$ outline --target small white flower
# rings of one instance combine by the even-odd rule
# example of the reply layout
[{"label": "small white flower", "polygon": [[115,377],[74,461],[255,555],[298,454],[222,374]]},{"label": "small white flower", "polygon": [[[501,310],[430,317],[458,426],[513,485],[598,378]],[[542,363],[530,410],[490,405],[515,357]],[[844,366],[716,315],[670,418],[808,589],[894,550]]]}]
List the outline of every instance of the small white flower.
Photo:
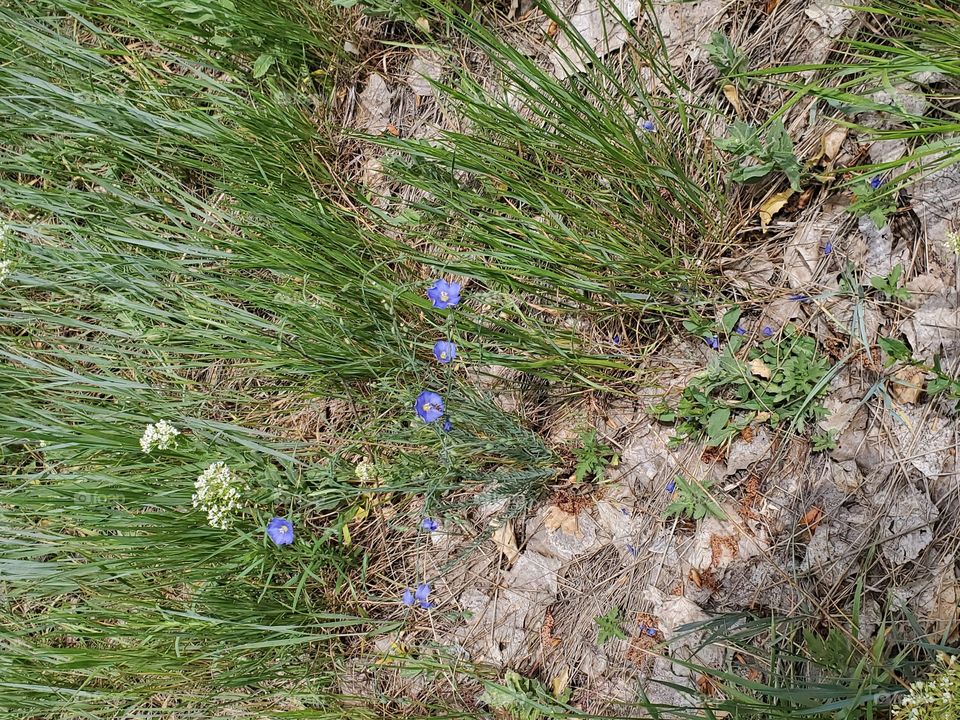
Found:
[{"label": "small white flower", "polygon": [[0,260],[0,285],[8,278],[12,271],[13,265],[12,260]]},{"label": "small white flower", "polygon": [[154,424],[148,424],[140,440],[140,445],[144,453],[149,453],[154,449],[165,450],[170,448],[181,431],[165,420],[161,420]]},{"label": "small white flower", "polygon": [[211,464],[196,480],[193,498],[193,506],[206,512],[208,521],[211,526],[221,529],[228,529],[232,523],[233,517],[241,507],[240,501],[246,486],[221,460]]},{"label": "small white flower", "polygon": [[355,473],[358,479],[365,483],[369,483],[376,479],[376,467],[366,459],[364,459],[355,467]]}]

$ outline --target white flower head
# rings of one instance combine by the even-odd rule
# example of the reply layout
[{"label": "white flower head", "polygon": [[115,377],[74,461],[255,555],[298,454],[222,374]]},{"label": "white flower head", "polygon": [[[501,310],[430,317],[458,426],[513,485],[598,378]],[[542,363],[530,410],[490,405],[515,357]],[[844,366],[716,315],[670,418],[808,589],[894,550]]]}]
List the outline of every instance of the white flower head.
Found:
[{"label": "white flower head", "polygon": [[11,273],[13,268],[13,264],[11,260],[0,260],[0,285],[8,278]]},{"label": "white flower head", "polygon": [[164,420],[160,420],[156,424],[148,424],[140,440],[140,445],[144,453],[148,453],[155,449],[164,450],[168,449],[172,446],[180,432],[176,427]]},{"label": "white flower head", "polygon": [[211,464],[196,480],[193,498],[193,507],[204,511],[211,526],[222,529],[228,529],[241,506],[242,493],[246,490],[245,483],[233,473],[224,462],[218,461]]}]

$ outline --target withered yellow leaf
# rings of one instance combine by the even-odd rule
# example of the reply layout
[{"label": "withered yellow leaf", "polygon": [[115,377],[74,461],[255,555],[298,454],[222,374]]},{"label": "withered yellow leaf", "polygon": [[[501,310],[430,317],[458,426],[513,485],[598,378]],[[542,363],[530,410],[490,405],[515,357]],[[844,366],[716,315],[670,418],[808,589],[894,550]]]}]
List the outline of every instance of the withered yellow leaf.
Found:
[{"label": "withered yellow leaf", "polygon": [[744,114],[737,87],[733,84],[725,84],[722,88],[723,94],[731,105],[735,110],[738,116],[742,118]]},{"label": "withered yellow leaf", "polygon": [[749,367],[752,374],[765,379],[769,379],[772,377],[772,373],[769,367],[761,359],[757,358],[749,362]]},{"label": "withered yellow leaf", "polygon": [[759,208],[759,213],[761,228],[765,233],[774,215],[783,208],[794,193],[793,188],[791,188],[775,194],[766,200]]}]

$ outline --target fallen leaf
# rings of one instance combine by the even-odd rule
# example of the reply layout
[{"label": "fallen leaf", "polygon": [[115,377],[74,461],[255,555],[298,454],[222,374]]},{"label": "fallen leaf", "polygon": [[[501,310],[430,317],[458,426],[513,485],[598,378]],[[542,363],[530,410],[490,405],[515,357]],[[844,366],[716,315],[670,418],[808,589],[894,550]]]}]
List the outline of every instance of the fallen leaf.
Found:
[{"label": "fallen leaf", "polygon": [[755,422],[760,423],[765,422],[770,419],[771,415],[770,411],[762,411],[757,413],[756,417],[754,419]]},{"label": "fallen leaf", "polygon": [[567,667],[564,667],[562,671],[556,677],[552,678],[550,684],[552,692],[555,698],[560,698],[563,694],[567,687],[569,682],[569,671]]},{"label": "fallen leaf", "polygon": [[821,140],[821,155],[832,161],[836,158],[843,143],[849,132],[848,128],[841,126],[836,126],[823,136]]},{"label": "fallen leaf", "polygon": [[808,528],[813,533],[821,520],[823,515],[823,510],[819,507],[814,505],[801,517],[800,524]]},{"label": "fallen leaf", "polygon": [[550,530],[554,531],[559,530],[564,533],[578,537],[582,537],[578,522],[577,516],[567,512],[556,506],[549,506],[546,511],[543,518],[544,526]]},{"label": "fallen leaf", "polygon": [[791,188],[775,194],[762,203],[759,209],[759,214],[761,225],[761,229],[765,232],[774,215],[782,209],[787,203],[790,197],[794,194],[794,190]]},{"label": "fallen leaf", "polygon": [[698,589],[703,587],[703,583],[699,571],[695,568],[691,568],[688,574],[688,578],[695,584]]},{"label": "fallen leaf", "polygon": [[414,23],[416,27],[425,33],[430,33],[430,26],[429,22],[427,18],[421,16],[416,19]]},{"label": "fallen leaf", "polygon": [[[768,366],[759,357],[749,362],[749,367],[752,374],[763,379],[770,379],[772,376],[772,372]],[[760,419],[759,414],[756,419]],[[768,413],[766,417],[770,417]]]},{"label": "fallen leaf", "polygon": [[901,369],[894,374],[891,386],[891,393],[896,401],[903,404],[911,404],[917,402],[918,398],[924,387],[925,373],[919,368],[912,366],[901,368]]},{"label": "fallen leaf", "polygon": [[724,84],[722,90],[724,95],[736,112],[738,117],[743,118],[744,114],[737,87],[733,84]]},{"label": "fallen leaf", "polygon": [[517,543],[512,521],[508,520],[503,524],[496,527],[492,535],[492,538],[498,550],[504,555],[507,560],[508,564],[512,563],[519,554]]}]

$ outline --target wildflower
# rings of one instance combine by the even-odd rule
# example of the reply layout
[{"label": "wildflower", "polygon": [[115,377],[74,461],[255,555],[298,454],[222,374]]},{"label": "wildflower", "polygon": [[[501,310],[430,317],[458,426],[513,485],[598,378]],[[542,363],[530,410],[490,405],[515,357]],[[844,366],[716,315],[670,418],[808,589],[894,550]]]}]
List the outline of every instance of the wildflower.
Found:
[{"label": "wildflower", "polygon": [[878,176],[874,176],[869,180],[869,184],[871,188],[875,190],[879,188],[882,182],[881,178]]},{"label": "wildflower", "polygon": [[719,342],[719,338],[712,336],[704,336],[704,339],[708,346],[715,350],[719,350],[720,345]]},{"label": "wildflower", "polygon": [[805,295],[801,294],[793,294],[789,296],[789,300],[795,302],[809,302],[809,297]]},{"label": "wildflower", "polygon": [[13,263],[9,260],[0,260],[0,285],[8,278],[12,271]]},{"label": "wildflower", "polygon": [[355,474],[358,479],[363,482],[368,483],[376,479],[376,468],[368,459],[364,458],[361,462],[356,465],[355,470]]},{"label": "wildflower", "polygon": [[644,131],[649,132],[653,132],[655,129],[655,124],[651,119],[647,119],[643,121],[641,126]]},{"label": "wildflower", "polygon": [[434,603],[429,602],[429,595],[432,591],[428,583],[422,583],[417,587],[414,595],[421,608],[428,609],[435,607]]},{"label": "wildflower", "polygon": [[450,419],[445,419],[442,428],[443,431],[449,433],[453,428],[452,421],[451,423]]},{"label": "wildflower", "polygon": [[628,543],[625,548],[632,557],[636,558],[638,554],[637,548],[633,545]]},{"label": "wildflower", "polygon": [[619,334],[615,334],[612,338],[613,345],[620,346],[621,342],[621,338]]},{"label": "wildflower", "polygon": [[960,231],[947,232],[946,239],[946,243],[949,249],[960,256]]},{"label": "wildflower", "polygon": [[438,279],[427,291],[427,296],[432,302],[434,307],[440,309],[445,309],[457,305],[460,300],[460,293],[461,287],[459,283],[453,282],[448,282],[443,279]]},{"label": "wildflower", "polygon": [[275,517],[267,524],[267,533],[271,540],[277,545],[282,546],[292,544],[294,537],[294,532],[292,524],[284,518],[279,517]]},{"label": "wildflower", "polygon": [[420,583],[414,592],[407,587],[402,595],[401,600],[404,605],[411,608],[417,605],[424,609],[430,609],[436,606],[429,601],[429,595],[432,591],[428,583]]},{"label": "wildflower", "polygon": [[433,356],[442,364],[447,364],[456,358],[457,354],[455,345],[451,342],[441,340],[436,342],[433,349]]},{"label": "wildflower", "polygon": [[240,507],[241,494],[246,488],[244,483],[221,460],[211,464],[196,480],[192,506],[205,511],[210,525],[220,529],[226,529],[230,527],[234,515]]},{"label": "wildflower", "polygon": [[440,395],[431,391],[423,391],[418,395],[415,406],[417,414],[424,422],[431,423],[436,421],[443,415],[444,411],[443,401]]},{"label": "wildflower", "polygon": [[676,487],[676,480],[670,480],[665,487],[666,492],[671,494],[675,491]]},{"label": "wildflower", "polygon": [[832,241],[828,240],[824,247],[823,251],[824,255],[829,255],[832,253],[833,247]]},{"label": "wildflower", "polygon": [[766,337],[771,337],[774,333],[773,329],[769,326],[764,326],[762,330],[762,334]]},{"label": "wildflower", "polygon": [[741,326],[737,326],[734,331],[736,334],[740,335],[744,335],[746,334],[746,330]]},{"label": "wildflower", "polygon": [[627,517],[631,516],[630,515],[630,510],[626,507],[621,507],[620,510],[621,514]]},{"label": "wildflower", "polygon": [[154,424],[148,424],[139,442],[143,452],[148,453],[154,449],[165,450],[170,448],[181,431],[165,420],[161,420]]},{"label": "wildflower", "polygon": [[655,636],[657,632],[656,628],[651,627],[647,627],[646,630],[647,635],[651,636],[651,637]]},{"label": "wildflower", "polygon": [[426,516],[421,523],[421,528],[426,531],[431,533],[437,531],[439,527],[439,523],[435,520]]}]

